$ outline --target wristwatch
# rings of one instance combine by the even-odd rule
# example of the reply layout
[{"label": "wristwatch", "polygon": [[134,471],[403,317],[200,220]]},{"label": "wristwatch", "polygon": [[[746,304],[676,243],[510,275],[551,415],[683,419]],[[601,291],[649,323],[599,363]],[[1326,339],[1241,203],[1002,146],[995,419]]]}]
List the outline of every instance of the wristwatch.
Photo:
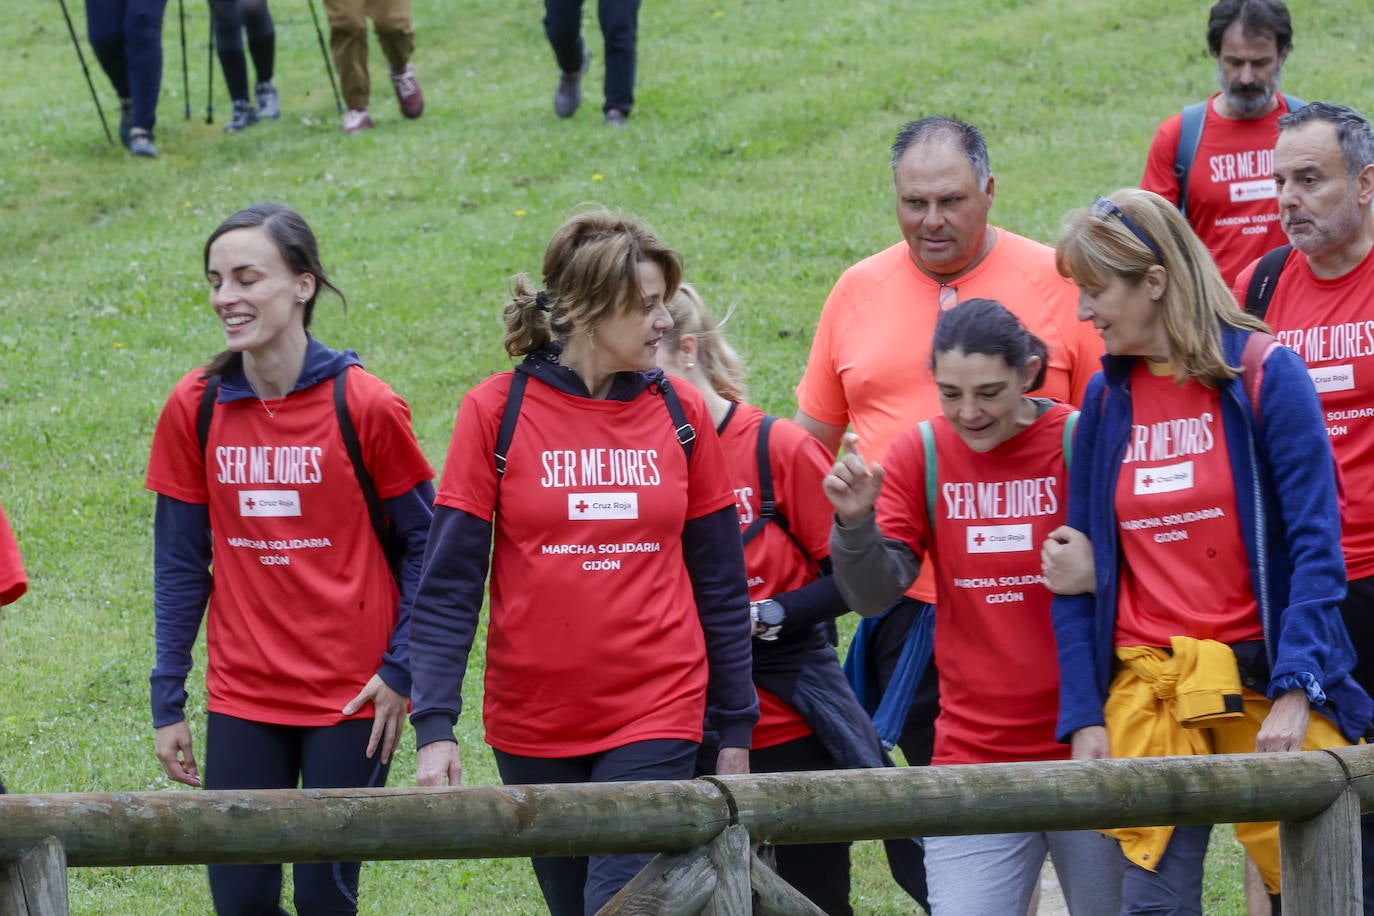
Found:
[{"label": "wristwatch", "polygon": [[779,603],[771,598],[750,603],[751,618],[754,623],[763,627],[762,632],[756,634],[755,638],[766,641],[773,641],[777,639],[780,632],[786,616],[785,608]]}]

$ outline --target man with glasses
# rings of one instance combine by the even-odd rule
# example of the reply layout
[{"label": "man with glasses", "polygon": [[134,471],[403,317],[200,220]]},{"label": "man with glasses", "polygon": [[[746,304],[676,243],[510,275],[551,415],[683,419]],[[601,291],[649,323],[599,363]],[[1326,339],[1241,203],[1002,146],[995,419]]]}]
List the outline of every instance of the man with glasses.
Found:
[{"label": "man with glasses", "polygon": [[1170,117],[1159,127],[1151,145],[1140,186],[1176,203],[1211,252],[1228,284],[1253,259],[1279,244],[1273,201],[1272,152],[1279,117],[1303,104],[1299,99],[1279,93],[1282,66],[1292,46],[1292,28],[1288,10],[1280,0],[1222,0],[1211,8],[1207,36],[1210,52],[1217,61],[1220,92]]},{"label": "man with glasses", "polygon": [[[1303,357],[1323,403],[1331,446],[1343,478],[1344,508],[1342,543],[1349,587],[1341,611],[1358,656],[1353,676],[1367,692],[1374,689],[1374,408],[1374,238],[1374,130],[1365,118],[1349,107],[1317,102],[1279,119],[1274,164],[1279,220],[1291,244],[1291,251],[1257,261],[1241,272],[1234,285],[1237,299],[1269,323],[1279,340]],[[1374,870],[1371,866],[1370,820],[1365,816],[1365,913],[1374,913]]]},{"label": "man with glasses", "polygon": [[[822,311],[805,373],[798,386],[796,420],[835,453],[846,428],[852,426],[864,455],[881,463],[890,443],[905,429],[940,412],[938,393],[930,372],[931,339],[938,314],[962,300],[985,297],[1002,303],[1049,347],[1046,383],[1032,393],[1078,404],[1099,362],[1102,346],[1091,326],[1077,322],[1077,288],[1056,271],[1053,249],[987,223],[995,186],[984,139],[977,127],[946,116],[930,116],[903,126],[892,147],[897,221],[904,240],[850,267],[838,279]],[[899,665],[913,624],[936,599],[929,568],[922,573],[904,600],[882,617],[863,623],[864,662],[850,679],[868,681],[889,701],[874,717],[885,738],[895,737],[909,764],[930,763],[934,715],[938,708],[934,665],[928,665],[918,683],[887,691],[896,674],[899,686],[912,671]],[[884,735],[884,714],[897,715],[893,729]],[[873,707],[873,693],[864,689],[866,704]]]}]

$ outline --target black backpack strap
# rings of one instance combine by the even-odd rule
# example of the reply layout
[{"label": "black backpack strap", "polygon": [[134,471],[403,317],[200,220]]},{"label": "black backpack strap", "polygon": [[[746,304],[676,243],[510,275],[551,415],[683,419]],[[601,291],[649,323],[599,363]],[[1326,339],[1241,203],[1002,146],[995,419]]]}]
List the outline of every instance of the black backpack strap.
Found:
[{"label": "black backpack strap", "polygon": [[1263,320],[1267,312],[1268,305],[1292,249],[1292,244],[1285,244],[1268,252],[1261,257],[1252,275],[1246,291],[1244,306],[1244,310],[1259,319]]},{"label": "black backpack strap", "polygon": [[1182,111],[1181,130],[1175,157],[1174,174],[1178,182],[1178,209],[1182,215],[1187,216],[1187,190],[1189,176],[1200,141],[1210,100],[1205,100],[1185,107]]},{"label": "black backpack strap", "polygon": [[747,546],[763,529],[769,521],[777,519],[780,525],[785,527],[785,520],[778,517],[774,498],[773,485],[769,455],[769,435],[772,424],[776,418],[766,414],[762,419],[757,435],[756,448],[757,474],[758,472],[760,506],[755,518],[741,535],[743,544]]},{"label": "black backpack strap", "polygon": [[206,384],[199,406],[197,418],[197,436],[202,454],[206,451],[209,430],[211,423],[221,381],[221,376],[217,374],[207,377]]},{"label": "black backpack strap", "polygon": [[514,371],[503,412],[494,451],[494,461],[498,478],[502,477],[506,471],[507,455],[518,419],[528,379],[528,375],[518,370]]},{"label": "black backpack strap", "polygon": [[689,464],[692,456],[694,443],[696,436],[694,429],[687,420],[680,400],[667,376],[661,374],[657,377],[656,384],[662,394],[673,424],[678,439],[685,453]]},{"label": "black backpack strap", "polygon": [[335,410],[342,437],[359,486],[363,494],[372,527],[395,573],[404,546],[388,521],[377,493],[373,479],[364,462],[359,439],[347,405],[346,392],[347,367],[334,377],[333,388]]}]

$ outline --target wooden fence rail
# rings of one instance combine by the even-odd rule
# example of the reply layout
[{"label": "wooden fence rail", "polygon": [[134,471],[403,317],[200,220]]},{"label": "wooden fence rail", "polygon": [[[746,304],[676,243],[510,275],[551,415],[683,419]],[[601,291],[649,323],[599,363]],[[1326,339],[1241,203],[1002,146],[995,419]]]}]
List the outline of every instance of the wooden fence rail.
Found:
[{"label": "wooden fence rail", "polygon": [[981,765],[754,775],[685,781],[551,786],[41,794],[0,796],[0,914],[5,912],[6,889],[20,880],[18,865],[39,850],[50,863],[54,845],[67,866],[510,857],[628,852],[685,853],[714,844],[734,825],[747,832],[747,842],[797,843],[1055,829],[1272,820],[1284,822],[1285,913],[1347,915],[1360,894],[1358,812],[1374,810],[1374,746],[1305,753]]}]

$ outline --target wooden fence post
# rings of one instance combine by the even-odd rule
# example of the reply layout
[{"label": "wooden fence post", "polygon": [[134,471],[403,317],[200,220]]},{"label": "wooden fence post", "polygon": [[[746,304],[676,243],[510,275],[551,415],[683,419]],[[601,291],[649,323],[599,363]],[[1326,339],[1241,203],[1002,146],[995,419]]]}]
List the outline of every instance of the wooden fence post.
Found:
[{"label": "wooden fence post", "polygon": [[1285,916],[1345,916],[1363,911],[1362,894],[1363,890],[1359,799],[1353,789],[1346,789],[1331,806],[1309,820],[1280,822],[1282,900]]},{"label": "wooden fence post", "polygon": [[598,916],[696,916],[702,912],[716,886],[715,870],[705,847],[699,847],[684,854],[658,854],[623,888],[598,911]]},{"label": "wooden fence post", "polygon": [[0,863],[0,916],[68,916],[67,863],[63,847],[55,838],[48,836],[27,851],[16,862]]},{"label": "wooden fence post", "polygon": [[755,916],[825,916],[824,912],[809,899],[785,881],[756,855],[751,858],[751,886],[753,894]]},{"label": "wooden fence post", "polygon": [[737,824],[726,827],[707,847],[709,856],[716,872],[716,883],[715,890],[703,911],[703,916],[750,916],[752,909],[750,874],[752,857],[747,829]]}]

